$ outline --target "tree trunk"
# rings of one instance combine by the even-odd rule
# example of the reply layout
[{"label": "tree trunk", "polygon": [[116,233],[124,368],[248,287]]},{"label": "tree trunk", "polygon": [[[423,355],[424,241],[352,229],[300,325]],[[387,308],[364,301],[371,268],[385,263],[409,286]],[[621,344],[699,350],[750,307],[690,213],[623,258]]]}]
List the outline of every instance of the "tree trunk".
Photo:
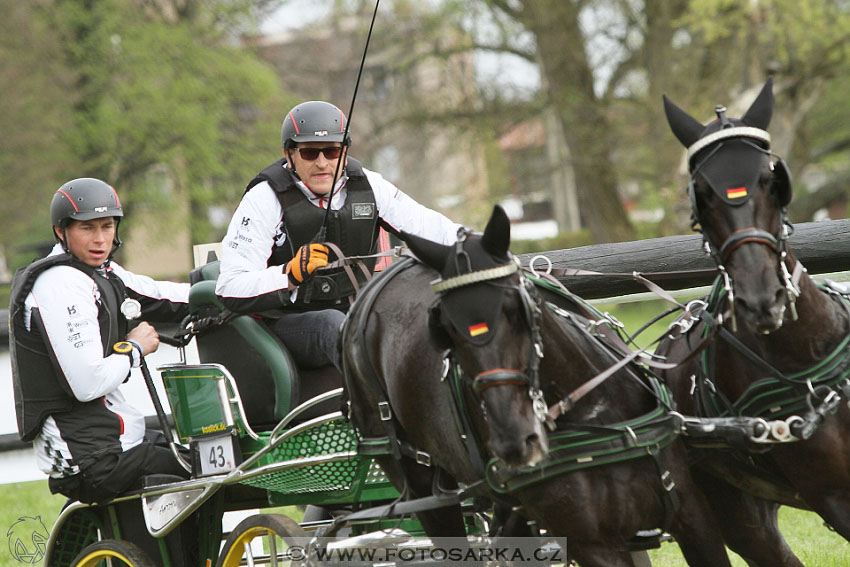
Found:
[{"label": "tree trunk", "polygon": [[584,45],[584,39],[579,23],[579,9],[574,1],[566,0],[522,0],[521,22],[536,36],[544,84],[551,102],[558,111],[573,164],[579,205],[583,221],[596,242],[608,242],[628,240],[635,236],[618,191],[618,183],[608,141],[609,124],[604,105],[594,94],[594,77],[588,61]]}]

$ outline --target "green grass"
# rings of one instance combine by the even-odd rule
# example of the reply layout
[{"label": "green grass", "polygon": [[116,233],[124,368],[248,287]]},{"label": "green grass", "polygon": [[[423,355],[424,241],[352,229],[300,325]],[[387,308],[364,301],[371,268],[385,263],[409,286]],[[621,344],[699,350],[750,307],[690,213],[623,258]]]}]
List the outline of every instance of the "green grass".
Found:
[{"label": "green grass", "polygon": [[[792,550],[807,567],[845,567],[850,564],[850,544],[834,532],[825,527],[821,519],[814,513],[783,507],[779,513],[779,521],[780,529]],[[676,543],[663,543],[660,549],[649,551],[653,567],[684,567],[686,563]],[[746,567],[746,563],[730,550],[729,554],[734,567]]]}]

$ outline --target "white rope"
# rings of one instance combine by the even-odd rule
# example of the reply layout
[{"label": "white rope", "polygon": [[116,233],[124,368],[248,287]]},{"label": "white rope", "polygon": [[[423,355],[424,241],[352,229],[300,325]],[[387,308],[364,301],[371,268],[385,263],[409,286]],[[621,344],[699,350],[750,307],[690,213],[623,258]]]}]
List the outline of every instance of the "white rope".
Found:
[{"label": "white rope", "polygon": [[472,284],[504,277],[517,272],[519,268],[516,263],[512,263],[502,266],[473,272],[457,276],[444,280],[436,280],[431,283],[431,288],[434,293],[440,293],[452,289]]},{"label": "white rope", "polygon": [[720,130],[698,140],[687,149],[687,157],[688,161],[701,150],[710,145],[724,139],[742,137],[752,138],[766,143],[769,149],[771,141],[770,134],[766,131],[758,128],[739,126]]}]

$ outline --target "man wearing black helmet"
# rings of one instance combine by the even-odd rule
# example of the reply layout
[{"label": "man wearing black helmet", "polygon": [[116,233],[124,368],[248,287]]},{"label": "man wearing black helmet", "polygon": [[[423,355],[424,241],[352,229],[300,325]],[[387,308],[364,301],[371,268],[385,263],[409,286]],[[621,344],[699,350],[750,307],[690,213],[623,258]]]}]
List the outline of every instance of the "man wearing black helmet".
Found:
[{"label": "man wearing black helmet", "polygon": [[161,282],[127,271],[110,259],[121,243],[116,231],[123,212],[117,193],[111,186],[95,178],[81,178],[64,183],[55,193],[50,206],[52,228],[57,244],[48,256],[15,273],[10,303],[11,350],[15,401],[19,434],[24,441],[33,441],[38,467],[48,475],[50,490],[84,502],[105,501],[130,488],[142,475],[161,473],[187,476],[167,447],[154,444],[145,432],[144,416],[125,399],[118,387],[129,378],[131,368],[139,367],[143,356],[156,350],[160,341],[154,327],[144,321],[128,332],[128,318],[139,316],[145,320],[178,321],[188,313],[188,284]]},{"label": "man wearing black helmet", "polygon": [[[445,244],[454,243],[460,227],[442,215],[417,203],[380,175],[363,167],[359,162],[346,154],[351,140],[346,135],[346,118],[340,109],[328,102],[310,101],[295,106],[286,116],[282,125],[283,157],[265,168],[249,183],[223,241],[220,271],[216,292],[226,307],[237,312],[260,312],[283,309],[272,327],[291,352],[299,367],[313,368],[331,364],[341,367],[338,348],[339,330],[356,288],[351,275],[342,270],[315,272],[337,256],[334,244],[345,257],[371,255],[377,252],[381,227],[391,233],[406,232]],[[366,277],[356,267],[353,272],[360,286]],[[374,271],[376,259],[365,260],[365,270]]]}]

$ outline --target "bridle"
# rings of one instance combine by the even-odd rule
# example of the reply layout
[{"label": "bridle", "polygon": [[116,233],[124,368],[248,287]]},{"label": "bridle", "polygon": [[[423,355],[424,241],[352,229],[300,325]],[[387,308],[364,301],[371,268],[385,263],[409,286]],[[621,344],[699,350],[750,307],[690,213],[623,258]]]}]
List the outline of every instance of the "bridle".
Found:
[{"label": "bridle", "polygon": [[[437,303],[448,291],[475,284],[487,284],[515,290],[518,294],[525,318],[529,325],[531,340],[531,346],[526,370],[502,368],[496,368],[481,372],[472,381],[473,390],[480,399],[483,392],[490,388],[508,385],[526,386],[535,416],[541,422],[547,422],[547,407],[540,386],[539,368],[543,353],[543,346],[540,328],[540,319],[542,315],[541,302],[532,282],[522,275],[519,259],[509,254],[510,262],[500,266],[479,270],[472,270],[468,254],[463,249],[463,244],[470,232],[462,228],[455,249],[455,261],[459,268],[460,259],[464,259],[468,270],[464,273],[445,279],[438,279],[431,283],[431,289],[438,296]],[[495,284],[495,280],[500,280],[520,271],[518,285]]]},{"label": "bridle", "polygon": [[[690,172],[690,179],[687,190],[691,206],[691,217],[692,229],[701,233],[705,252],[713,258],[723,280],[724,290],[728,298],[731,322],[733,332],[737,330],[734,302],[735,298],[733,282],[725,266],[732,254],[744,244],[753,243],[766,246],[777,255],[780,274],[785,289],[788,306],[791,310],[792,320],[798,320],[796,301],[801,292],[799,282],[806,270],[800,262],[796,261],[792,271],[788,267],[788,239],[793,232],[793,227],[787,217],[787,205],[790,200],[790,175],[783,159],[770,150],[770,134],[763,129],[744,126],[734,126],[725,115],[726,108],[719,104],[715,110],[722,125],[721,129],[698,140],[687,149],[687,156]],[[773,176],[784,175],[787,183],[786,194],[779,196],[779,231],[776,235],[754,226],[736,230],[718,246],[709,238],[701,221],[695,193],[696,176],[716,155],[726,142],[731,140],[743,142],[771,158],[770,167]],[[710,152],[695,165],[692,160],[700,151],[710,148]]]}]

